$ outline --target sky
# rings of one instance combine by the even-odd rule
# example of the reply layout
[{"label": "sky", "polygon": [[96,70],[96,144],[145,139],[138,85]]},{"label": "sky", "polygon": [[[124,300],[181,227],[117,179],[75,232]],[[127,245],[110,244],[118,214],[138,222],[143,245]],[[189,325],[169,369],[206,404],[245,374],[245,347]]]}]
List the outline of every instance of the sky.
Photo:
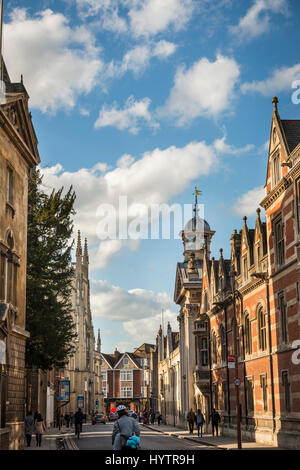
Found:
[{"label": "sky", "polygon": [[[30,98],[29,104],[38,140],[45,189],[73,186],[77,196],[75,206],[74,239],[79,228],[82,238],[88,238],[90,259],[91,304],[95,334],[100,327],[103,352],[129,351],[145,342],[154,344],[164,308],[164,327],[169,320],[175,332],[179,307],[173,301],[176,266],[183,258],[182,242],[177,236],[166,239],[121,239],[119,230],[109,238],[105,239],[106,228],[101,223],[108,209],[114,208],[118,223],[133,222],[138,213],[142,222],[148,223],[148,210],[155,205],[192,204],[195,185],[203,192],[198,201],[204,206],[204,216],[215,234],[212,240],[212,255],[218,258],[221,247],[226,258],[230,257],[230,235],[234,229],[241,230],[245,214],[248,218],[248,227],[254,227],[256,209],[264,196],[268,143],[273,108],[272,97],[279,96],[279,115],[286,119],[299,119],[300,105],[293,102],[292,97],[300,77],[299,32],[300,2],[294,0],[5,0],[3,53],[12,81],[20,81],[21,73]],[[120,198],[127,197],[128,215],[119,206]],[[106,219],[112,224],[112,212]]]}]

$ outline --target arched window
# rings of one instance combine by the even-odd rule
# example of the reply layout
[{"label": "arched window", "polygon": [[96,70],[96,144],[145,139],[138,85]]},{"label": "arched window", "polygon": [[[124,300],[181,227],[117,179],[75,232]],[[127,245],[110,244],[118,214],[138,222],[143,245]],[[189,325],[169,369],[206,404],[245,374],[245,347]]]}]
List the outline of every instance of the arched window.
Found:
[{"label": "arched window", "polygon": [[212,337],[212,361],[215,365],[217,362],[217,341],[215,332],[213,330]]},{"label": "arched window", "polygon": [[[240,356],[240,342],[239,329],[238,327],[236,318],[235,317],[232,321],[231,325],[232,331],[232,344],[234,355]],[[236,349],[236,344],[237,346],[237,352]],[[236,341],[235,343],[235,339],[236,337]]]},{"label": "arched window", "polygon": [[203,366],[207,366],[208,364],[208,344],[207,339],[206,337],[202,337],[201,340],[201,365]]},{"label": "arched window", "polygon": [[263,307],[259,307],[258,314],[257,312],[258,327],[259,345],[259,349],[262,350],[266,350],[267,345],[266,336],[266,316]]},{"label": "arched window", "polygon": [[226,353],[226,345],[225,330],[223,324],[221,324],[219,328],[219,332],[221,347],[221,359],[222,363],[224,363],[226,362],[226,358],[227,354]]},{"label": "arched window", "polygon": [[246,313],[245,316],[245,350],[247,354],[251,354],[252,352],[252,337],[251,326],[250,317],[249,313]]}]

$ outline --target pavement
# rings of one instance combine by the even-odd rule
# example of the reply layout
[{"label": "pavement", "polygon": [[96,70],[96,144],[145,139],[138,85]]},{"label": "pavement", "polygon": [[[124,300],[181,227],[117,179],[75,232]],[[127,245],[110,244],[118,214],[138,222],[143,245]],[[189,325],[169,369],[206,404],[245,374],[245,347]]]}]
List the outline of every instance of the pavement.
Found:
[{"label": "pavement", "polygon": [[[197,436],[197,430],[191,435],[188,430],[172,426],[160,424],[159,426],[154,424],[155,425],[141,425],[154,431],[180,439],[183,439],[196,442],[201,445],[209,447],[214,447],[217,451],[217,449],[224,450],[238,450],[237,445],[236,439],[231,437],[223,436],[212,436],[212,434],[203,434],[202,438]],[[251,450],[282,450],[275,446],[265,445],[260,443],[247,441],[242,441],[242,449]]]}]

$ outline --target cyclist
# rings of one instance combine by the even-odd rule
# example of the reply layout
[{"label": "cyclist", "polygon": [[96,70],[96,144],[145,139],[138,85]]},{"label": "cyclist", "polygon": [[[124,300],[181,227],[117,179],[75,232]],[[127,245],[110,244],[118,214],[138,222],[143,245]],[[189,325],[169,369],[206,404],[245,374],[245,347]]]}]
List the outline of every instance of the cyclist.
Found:
[{"label": "cyclist", "polygon": [[136,420],[129,417],[124,405],[119,405],[117,409],[118,419],[115,421],[113,429],[112,438],[113,450],[120,450],[124,452],[131,450],[126,445],[127,440],[134,435],[140,437],[140,431],[139,426]]},{"label": "cyclist", "polygon": [[80,433],[81,431],[82,433],[83,412],[82,414],[81,408],[78,408],[78,410],[75,414],[74,419],[75,417],[75,433],[78,437],[79,439]]}]

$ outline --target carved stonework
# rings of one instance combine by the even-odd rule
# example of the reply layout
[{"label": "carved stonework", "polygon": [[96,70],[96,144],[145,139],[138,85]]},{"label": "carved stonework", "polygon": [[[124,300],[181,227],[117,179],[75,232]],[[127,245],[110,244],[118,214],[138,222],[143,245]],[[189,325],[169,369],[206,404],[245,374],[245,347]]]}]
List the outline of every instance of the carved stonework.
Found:
[{"label": "carved stonework", "polygon": [[193,317],[198,315],[200,311],[200,305],[198,304],[186,304],[185,307],[186,311],[188,315],[188,316]]}]

